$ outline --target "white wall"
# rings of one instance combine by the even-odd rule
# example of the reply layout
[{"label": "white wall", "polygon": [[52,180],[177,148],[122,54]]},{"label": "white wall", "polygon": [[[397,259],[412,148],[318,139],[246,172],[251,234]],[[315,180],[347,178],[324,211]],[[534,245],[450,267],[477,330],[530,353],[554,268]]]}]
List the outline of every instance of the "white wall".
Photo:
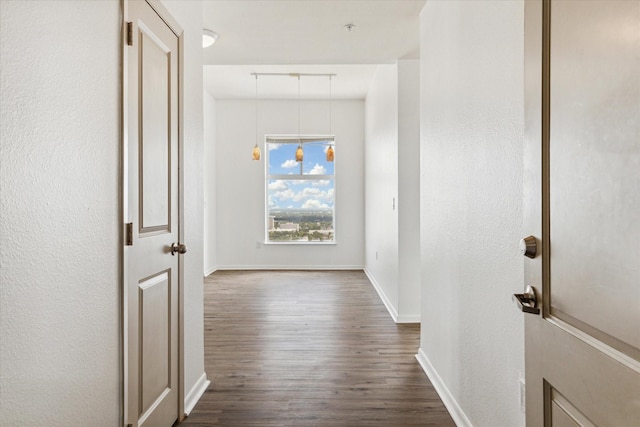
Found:
[{"label": "white wall", "polygon": [[[264,158],[259,162],[251,160],[251,151],[256,141],[255,124],[255,102],[251,100],[218,100],[216,126],[217,243],[218,269],[249,268],[271,269],[292,268],[363,268],[364,218],[364,173],[363,169],[364,103],[356,100],[350,101],[333,100],[332,105],[332,129],[336,137],[336,194],[335,209],[336,245],[263,245],[265,230],[265,177]],[[259,134],[298,134],[298,101],[278,101],[260,100],[259,105]],[[301,134],[327,134],[329,130],[329,105],[327,101],[302,101],[301,106]]]},{"label": "white wall", "polygon": [[120,136],[119,111],[120,5],[118,1],[0,1],[1,75],[0,226],[0,424],[37,426],[119,425],[121,419],[119,298],[119,199],[118,176]]},{"label": "white wall", "polygon": [[203,179],[203,161],[204,151],[203,136],[202,43],[202,0],[166,0],[162,2],[184,30],[184,44],[183,48],[184,60],[183,112],[184,122],[183,132],[184,150],[184,241],[188,247],[188,252],[184,257],[183,308],[184,334],[184,374],[185,406],[188,410],[194,404],[206,382],[206,375],[204,371],[204,329],[203,306],[203,222],[204,202]]},{"label": "white wall", "polygon": [[420,280],[420,90],[420,64],[418,59],[413,60],[401,60],[397,61],[398,73],[398,198],[397,204],[398,216],[398,321],[415,322],[420,322],[421,297]]},{"label": "white wall", "polygon": [[419,181],[420,126],[419,117],[419,60],[400,60],[395,64],[378,66],[367,95],[366,112],[365,178],[366,182],[365,217],[366,230],[365,245],[365,270],[395,322],[420,322],[420,263],[419,214],[420,204]]},{"label": "white wall", "polygon": [[519,408],[519,378],[523,377],[523,316],[511,303],[511,295],[523,288],[523,261],[517,247],[522,233],[523,73],[523,1],[483,1],[479,2],[427,2],[421,14],[421,216],[422,302],[421,344],[419,359],[457,417],[460,425],[467,425],[464,418],[475,426],[509,427],[525,425],[524,417]]},{"label": "white wall", "polygon": [[365,203],[365,224],[366,228],[365,247],[365,270],[395,320],[398,314],[398,219],[393,200],[398,200],[398,80],[397,64],[378,66],[367,94],[365,128],[366,141],[365,150],[365,180],[366,184]]},{"label": "white wall", "polygon": [[204,91],[204,110],[203,114],[204,120],[204,275],[206,276],[216,270],[217,266],[217,232],[216,228],[217,218],[216,169],[216,101],[208,92]]},{"label": "white wall", "polygon": [[[0,3],[1,75],[1,177],[0,312],[0,425],[119,425],[122,416],[120,326],[119,230],[120,72],[121,5],[119,1],[48,1],[44,2],[4,1]],[[185,30],[185,167],[186,240],[192,257],[185,259],[185,389],[187,394],[203,376],[202,257],[202,71],[200,39],[202,2],[165,2]]]}]

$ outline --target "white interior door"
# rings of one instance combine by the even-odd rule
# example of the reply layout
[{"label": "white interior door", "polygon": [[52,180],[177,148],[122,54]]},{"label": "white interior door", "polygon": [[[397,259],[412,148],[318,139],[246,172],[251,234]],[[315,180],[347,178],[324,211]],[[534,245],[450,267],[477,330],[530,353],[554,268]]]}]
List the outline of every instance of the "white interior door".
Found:
[{"label": "white interior door", "polygon": [[126,62],[127,106],[125,182],[128,221],[132,224],[130,245],[125,248],[126,314],[126,418],[132,426],[170,427],[179,416],[178,366],[178,317],[179,257],[171,244],[179,242],[178,227],[179,214],[178,149],[178,96],[179,84],[178,61],[178,38],[151,6],[146,1],[132,0],[127,3],[129,30]]},{"label": "white interior door", "polygon": [[[536,287],[540,313],[527,313],[525,323],[527,426],[590,426],[625,427],[640,426],[640,2],[633,0],[591,0],[587,1],[529,0],[526,4],[525,46],[526,84],[525,209],[524,232],[536,237],[537,253],[525,259],[525,284]],[[534,311],[530,295],[520,295],[524,310]]]}]

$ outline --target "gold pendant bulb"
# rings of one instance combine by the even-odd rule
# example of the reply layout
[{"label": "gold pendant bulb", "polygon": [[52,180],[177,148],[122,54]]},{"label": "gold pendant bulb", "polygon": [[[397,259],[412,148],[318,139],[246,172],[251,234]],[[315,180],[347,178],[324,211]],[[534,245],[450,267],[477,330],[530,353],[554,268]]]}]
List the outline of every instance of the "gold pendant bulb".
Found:
[{"label": "gold pendant bulb", "polygon": [[256,144],[252,152],[252,159],[255,160],[260,160],[261,156],[261,151],[258,145]]},{"label": "gold pendant bulb", "polygon": [[329,162],[333,162],[334,160],[335,155],[334,150],[332,146],[329,146],[326,152],[326,161]]}]

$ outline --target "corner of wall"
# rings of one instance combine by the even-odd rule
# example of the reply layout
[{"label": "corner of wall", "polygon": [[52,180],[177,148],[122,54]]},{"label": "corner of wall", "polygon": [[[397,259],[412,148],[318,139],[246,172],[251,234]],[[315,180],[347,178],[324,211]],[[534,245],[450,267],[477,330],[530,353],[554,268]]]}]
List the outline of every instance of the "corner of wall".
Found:
[{"label": "corner of wall", "polygon": [[378,283],[375,278],[367,268],[366,266],[363,270],[374,288],[375,289],[388,312],[395,323],[399,323],[398,320],[398,315],[397,311],[394,306],[389,299],[382,288]]},{"label": "corner of wall", "polygon": [[425,352],[420,348],[416,357],[417,360],[433,386],[453,419],[457,427],[474,427],[461,407],[447,387],[446,384],[439,375],[429,360]]}]

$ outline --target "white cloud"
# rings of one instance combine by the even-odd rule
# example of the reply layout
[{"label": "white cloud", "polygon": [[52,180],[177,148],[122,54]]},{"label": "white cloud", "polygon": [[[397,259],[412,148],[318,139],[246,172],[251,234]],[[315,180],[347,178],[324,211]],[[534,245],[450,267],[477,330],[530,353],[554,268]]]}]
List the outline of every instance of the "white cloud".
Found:
[{"label": "white cloud", "polygon": [[318,194],[317,197],[326,200],[333,200],[335,195],[334,193],[334,189],[333,188],[326,191],[324,191]]},{"label": "white cloud", "polygon": [[291,159],[290,159],[281,164],[282,169],[283,168],[293,168],[297,166],[298,164],[295,160]]},{"label": "white cloud", "polygon": [[309,175],[322,175],[326,174],[326,170],[323,166],[316,163],[316,164],[311,170],[309,173]]},{"label": "white cloud", "polygon": [[329,180],[317,180],[319,181],[314,181],[313,180],[312,185],[316,187],[327,186],[331,183],[330,182]]},{"label": "white cloud", "polygon": [[267,144],[269,152],[270,151],[277,150],[282,144],[268,143],[270,144]]},{"label": "white cloud", "polygon": [[321,193],[321,190],[317,188],[307,187],[305,187],[302,193],[305,197],[318,195],[319,194]]},{"label": "white cloud", "polygon": [[288,188],[284,180],[277,180],[268,184],[268,189],[273,191],[278,190],[284,190]]},{"label": "white cloud", "polygon": [[285,189],[287,190],[278,191],[273,194],[272,197],[279,200],[286,200],[293,199],[296,197],[297,193],[296,193],[290,189]]},{"label": "white cloud", "polygon": [[325,209],[330,207],[328,205],[323,203],[318,200],[313,199],[309,199],[302,205],[302,209]]},{"label": "white cloud", "polygon": [[[317,209],[328,208],[333,205],[335,197],[335,192],[333,188],[323,189],[320,187],[310,185],[312,182],[280,180],[276,180],[268,184],[269,190],[269,206],[285,202],[292,202],[301,203],[303,209]],[[300,186],[302,183],[305,185]]]}]

